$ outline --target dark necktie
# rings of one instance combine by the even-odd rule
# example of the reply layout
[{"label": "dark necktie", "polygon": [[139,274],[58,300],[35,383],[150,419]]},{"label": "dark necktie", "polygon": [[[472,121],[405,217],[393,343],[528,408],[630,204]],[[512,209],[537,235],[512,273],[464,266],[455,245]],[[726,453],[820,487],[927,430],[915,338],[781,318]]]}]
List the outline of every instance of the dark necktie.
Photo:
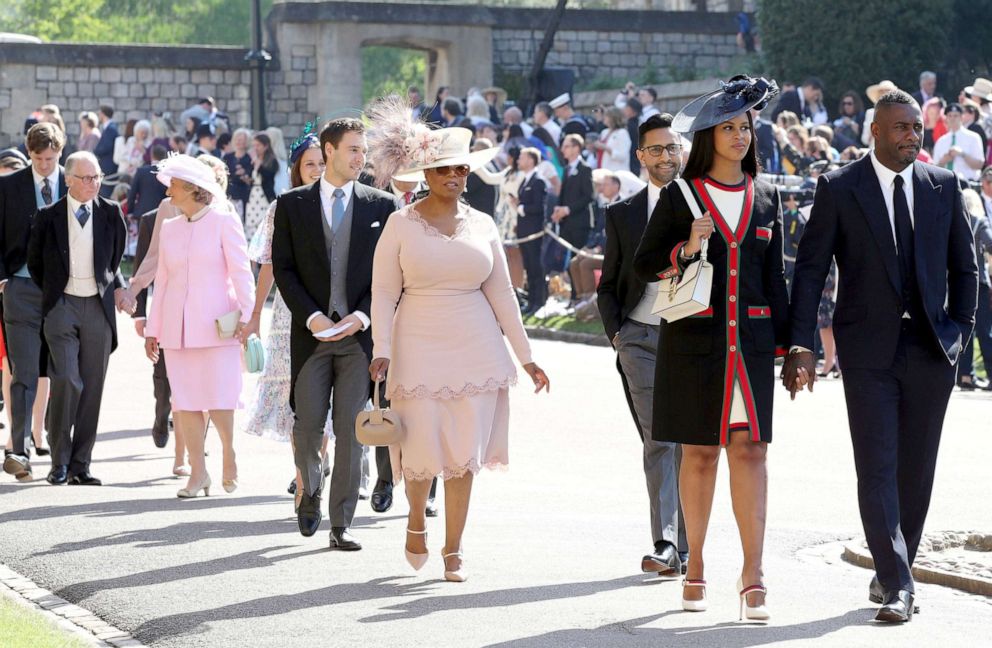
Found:
[{"label": "dark necktie", "polygon": [[900,275],[905,297],[907,288],[912,280],[914,259],[914,247],[913,228],[908,203],[904,189],[904,178],[897,175],[894,182],[893,201],[893,206]]},{"label": "dark necktie", "polygon": [[41,189],[41,194],[43,201],[45,205],[51,205],[53,200],[53,196],[52,192],[51,183],[47,177],[43,179],[43,185]]},{"label": "dark necktie", "polygon": [[81,227],[85,227],[85,225],[89,218],[89,210],[86,204],[80,206],[75,215]]}]

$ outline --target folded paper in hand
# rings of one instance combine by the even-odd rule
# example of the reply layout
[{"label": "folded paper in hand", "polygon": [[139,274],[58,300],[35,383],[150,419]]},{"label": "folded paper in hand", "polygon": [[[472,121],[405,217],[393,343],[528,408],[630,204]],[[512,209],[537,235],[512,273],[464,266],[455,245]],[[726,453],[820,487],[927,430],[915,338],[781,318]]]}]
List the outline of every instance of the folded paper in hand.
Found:
[{"label": "folded paper in hand", "polygon": [[315,338],[322,339],[327,339],[332,338],[344,332],[353,325],[353,322],[348,322],[314,333],[313,334]]}]

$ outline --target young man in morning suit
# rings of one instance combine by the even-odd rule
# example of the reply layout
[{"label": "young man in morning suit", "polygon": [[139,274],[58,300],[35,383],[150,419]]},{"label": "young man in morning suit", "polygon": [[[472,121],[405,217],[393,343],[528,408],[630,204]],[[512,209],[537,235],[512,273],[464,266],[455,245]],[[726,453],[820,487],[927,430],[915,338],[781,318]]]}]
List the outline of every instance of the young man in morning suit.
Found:
[{"label": "young man in morning suit", "polygon": [[25,142],[31,162],[30,166],[0,179],[0,290],[3,294],[4,308],[3,313],[9,362],[12,374],[10,396],[12,452],[4,459],[4,471],[15,476],[18,481],[30,481],[33,477],[26,440],[31,433],[32,415],[39,377],[47,375],[47,351],[42,330],[42,291],[31,278],[27,265],[27,252],[29,236],[36,211],[62,199],[66,193],[65,175],[59,161],[65,142],[65,136],[57,126],[49,123],[37,123],[29,129]]},{"label": "young man in morning suit", "polygon": [[631,412],[643,444],[643,465],[649,499],[651,528],[654,550],[642,558],[641,571],[670,575],[682,574],[688,557],[684,523],[679,506],[678,475],[680,448],[677,444],[652,440],[651,430],[655,367],[660,318],[651,312],[660,282],[646,284],[638,279],[632,268],[633,257],[647,223],[664,187],[677,177],[681,166],[681,137],[671,129],[672,119],[670,114],[651,115],[639,128],[638,158],[649,174],[650,185],[627,200],[606,207],[606,244],[602,276],[598,289],[598,304],[605,330],[617,354],[617,365]]},{"label": "young man in morning suit", "polygon": [[963,343],[973,332],[978,281],[974,239],[958,182],[952,172],[916,161],[924,135],[920,108],[908,94],[897,90],[886,93],[876,102],[872,134],[876,144],[871,156],[820,177],[810,218],[799,246],[791,296],[791,348],[783,370],[783,383],[793,394],[804,386],[813,388],[815,361],[812,352],[819,300],[832,258],[836,259],[840,283],[833,323],[843,378],[858,481],[860,513],[876,573],[869,589],[869,599],[882,605],[875,618],[883,622],[905,622],[913,618],[915,589],[912,570],[930,500],[941,430]]},{"label": "young man in morning suit", "polygon": [[127,238],[127,230],[119,205],[98,196],[102,175],[96,155],[81,150],[67,157],[65,173],[68,191],[65,198],[37,212],[30,234],[27,261],[31,276],[42,294],[41,310],[44,334],[50,351],[49,372],[51,383],[48,422],[52,445],[52,466],[47,480],[53,485],[62,484],[98,486],[102,484],[89,470],[96,435],[109,355],[117,346],[115,305],[120,310],[134,310],[131,298],[125,294],[127,285],[119,270]]},{"label": "young man in morning suit", "polygon": [[[336,436],[329,499],[331,549],[360,550],[362,545],[349,533],[358,499],[363,448],[355,438],[354,423],[357,413],[363,409],[370,393],[369,374],[372,345],[369,319],[373,252],[389,215],[400,207],[394,196],[356,182],[365,165],[367,149],[364,126],[359,120],[342,118],[327,123],[319,137],[327,169],[319,182],[289,191],[278,198],[272,247],[272,264],[275,281],[291,313],[291,404],[297,417],[293,432],[296,463],[302,474],[303,489],[297,516],[301,534],[311,537],[320,525],[323,476],[319,450],[330,401],[333,396],[333,424]],[[314,337],[320,331],[347,326],[343,331],[330,338]]]}]

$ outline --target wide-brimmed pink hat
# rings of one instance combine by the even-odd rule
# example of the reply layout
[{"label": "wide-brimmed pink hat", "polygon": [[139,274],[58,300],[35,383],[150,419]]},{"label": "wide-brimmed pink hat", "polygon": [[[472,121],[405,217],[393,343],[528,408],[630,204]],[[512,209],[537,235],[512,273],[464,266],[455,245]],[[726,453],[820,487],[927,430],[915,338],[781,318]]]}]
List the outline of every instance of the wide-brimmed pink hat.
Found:
[{"label": "wide-brimmed pink hat", "polygon": [[414,163],[393,176],[394,180],[414,182],[425,180],[423,170],[445,166],[467,165],[473,170],[480,168],[493,159],[499,153],[500,147],[493,147],[474,152],[470,151],[472,136],[472,132],[468,129],[456,127],[431,130],[425,127],[420,127],[403,142],[408,162]]},{"label": "wide-brimmed pink hat", "polygon": [[227,196],[225,192],[218,183],[213,170],[202,162],[191,156],[183,154],[173,154],[158,163],[155,173],[159,181],[166,186],[169,186],[173,178],[180,179],[195,185],[209,192],[216,198],[220,200],[226,200]]}]

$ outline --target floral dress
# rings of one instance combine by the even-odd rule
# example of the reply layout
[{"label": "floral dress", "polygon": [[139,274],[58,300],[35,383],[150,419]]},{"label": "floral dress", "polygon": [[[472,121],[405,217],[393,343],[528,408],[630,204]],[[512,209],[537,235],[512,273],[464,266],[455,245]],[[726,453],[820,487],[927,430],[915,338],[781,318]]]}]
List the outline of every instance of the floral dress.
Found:
[{"label": "floral dress", "polygon": [[[244,428],[245,433],[280,441],[289,441],[294,426],[294,416],[289,404],[291,378],[290,369],[290,334],[291,314],[280,293],[276,290],[273,304],[271,325],[265,342],[266,352],[266,364],[259,377],[255,396],[249,407],[249,417]],[[271,247],[274,228],[275,201],[269,207],[262,227],[259,227],[249,246],[249,258],[261,265],[272,264]],[[333,437],[331,409],[329,409],[324,431],[324,436]]]}]

